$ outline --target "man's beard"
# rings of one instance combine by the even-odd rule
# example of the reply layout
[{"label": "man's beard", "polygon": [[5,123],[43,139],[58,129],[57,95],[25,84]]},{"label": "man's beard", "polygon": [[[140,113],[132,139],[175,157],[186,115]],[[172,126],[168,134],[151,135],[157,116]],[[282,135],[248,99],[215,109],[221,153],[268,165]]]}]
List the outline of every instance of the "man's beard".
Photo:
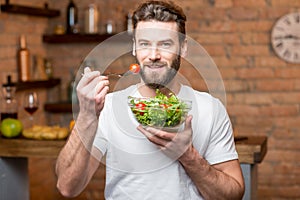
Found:
[{"label": "man's beard", "polygon": [[[140,71],[140,75],[145,84],[149,87],[155,89],[157,89],[165,87],[173,80],[176,75],[178,70],[179,70],[181,58],[179,54],[172,62],[171,64],[171,68],[167,68],[166,72],[162,75],[160,73],[156,72],[147,73],[147,76],[143,68]],[[158,61],[157,62],[153,62],[150,64],[156,65],[160,65],[165,63]]]}]

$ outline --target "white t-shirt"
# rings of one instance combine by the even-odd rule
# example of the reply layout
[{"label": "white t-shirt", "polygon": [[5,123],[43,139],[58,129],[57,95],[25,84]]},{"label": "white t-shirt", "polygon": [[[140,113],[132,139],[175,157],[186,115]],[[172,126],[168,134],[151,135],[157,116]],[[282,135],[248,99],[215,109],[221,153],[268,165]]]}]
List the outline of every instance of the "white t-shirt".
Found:
[{"label": "white t-shirt", "polygon": [[[128,199],[133,200],[160,200],[170,199],[175,200],[202,199],[197,189],[179,162],[169,158],[164,154],[141,133],[135,128],[139,125],[134,118],[127,103],[128,96],[141,96],[138,91],[136,84],[124,90],[108,94],[106,97],[104,108],[99,118],[99,123],[97,133],[94,142],[94,146],[99,149],[106,158],[106,176],[105,199],[124,200]],[[211,164],[215,164],[230,160],[239,159],[235,148],[230,120],[224,107],[221,102],[207,93],[196,91],[187,86],[182,86],[177,96],[182,99],[192,100],[192,109],[189,113],[194,116],[192,121],[193,137],[193,145],[202,156]]]}]

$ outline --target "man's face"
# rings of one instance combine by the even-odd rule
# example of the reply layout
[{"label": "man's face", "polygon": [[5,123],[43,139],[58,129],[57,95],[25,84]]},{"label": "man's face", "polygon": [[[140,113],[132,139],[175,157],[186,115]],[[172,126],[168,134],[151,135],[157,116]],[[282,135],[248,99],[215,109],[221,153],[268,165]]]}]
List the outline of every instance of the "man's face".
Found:
[{"label": "man's face", "polygon": [[141,67],[140,73],[144,83],[151,87],[166,86],[173,79],[176,74],[180,64],[180,59],[181,47],[179,43],[179,36],[177,30],[177,24],[173,22],[146,21],[148,22],[139,22],[136,28],[134,52],[139,63]]}]

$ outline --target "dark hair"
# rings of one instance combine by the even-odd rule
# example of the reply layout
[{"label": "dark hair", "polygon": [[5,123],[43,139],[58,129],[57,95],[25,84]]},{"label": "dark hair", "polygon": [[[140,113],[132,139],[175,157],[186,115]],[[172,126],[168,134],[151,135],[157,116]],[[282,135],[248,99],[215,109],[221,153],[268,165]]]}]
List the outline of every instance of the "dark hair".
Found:
[{"label": "dark hair", "polygon": [[185,30],[185,25],[186,17],[182,9],[171,1],[158,1],[152,0],[146,2],[142,4],[137,8],[133,14],[132,21],[133,19],[133,26],[134,30],[136,29],[138,22],[143,21],[147,21],[154,20],[164,22],[176,22],[178,27],[178,32],[182,33],[180,37],[180,42],[184,40],[186,31]]}]

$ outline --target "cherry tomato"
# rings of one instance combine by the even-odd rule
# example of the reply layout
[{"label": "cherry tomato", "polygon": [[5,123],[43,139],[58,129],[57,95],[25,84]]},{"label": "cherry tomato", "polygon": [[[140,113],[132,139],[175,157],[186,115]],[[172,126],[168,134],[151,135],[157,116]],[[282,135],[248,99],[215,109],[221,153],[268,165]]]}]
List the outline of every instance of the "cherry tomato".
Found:
[{"label": "cherry tomato", "polygon": [[145,110],[146,104],[145,104],[141,102],[136,104],[135,103],[135,107],[139,112],[139,114],[143,116],[144,114],[143,110]]},{"label": "cherry tomato", "polygon": [[134,73],[138,73],[140,70],[140,66],[139,65],[135,63],[136,64],[131,64],[129,68],[130,71]]}]

